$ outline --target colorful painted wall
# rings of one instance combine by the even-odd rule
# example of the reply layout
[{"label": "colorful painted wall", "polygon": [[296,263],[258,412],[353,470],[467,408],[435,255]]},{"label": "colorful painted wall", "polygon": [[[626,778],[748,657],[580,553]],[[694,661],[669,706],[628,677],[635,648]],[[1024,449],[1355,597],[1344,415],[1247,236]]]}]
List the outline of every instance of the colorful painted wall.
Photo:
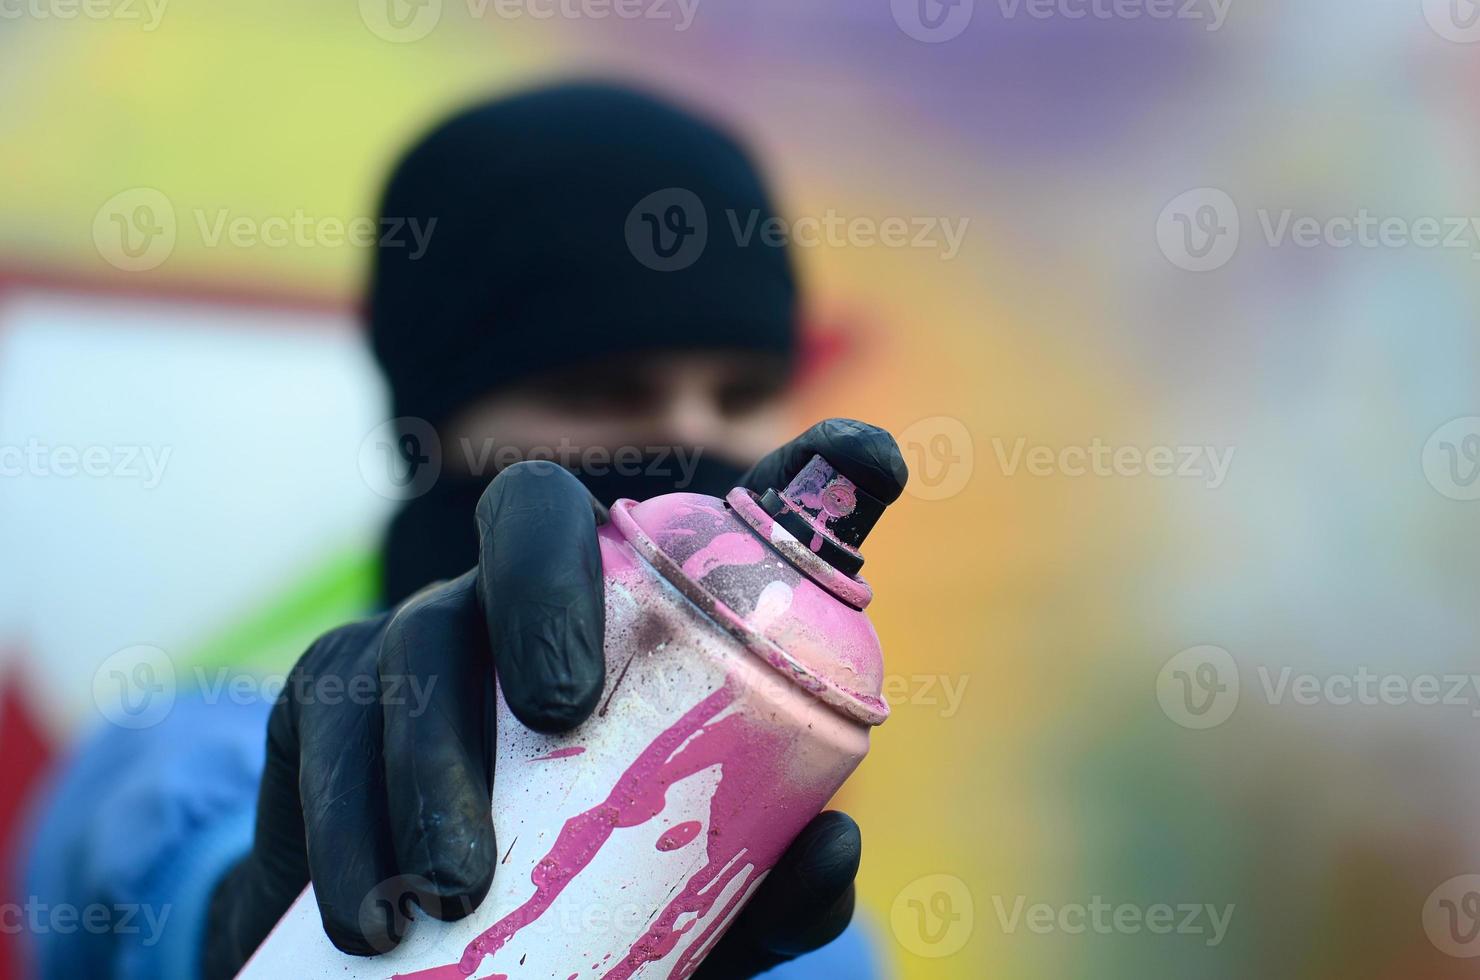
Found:
[{"label": "colorful painted wall", "polygon": [[746,131],[771,166],[793,225],[824,365],[798,398],[796,422],[852,413],[898,432],[915,474],[909,497],[868,542],[877,624],[890,659],[893,717],[842,800],[865,828],[861,905],[900,977],[1463,978],[1479,953],[1480,767],[1476,765],[1480,391],[1477,379],[1477,34],[1461,3],[1348,4],[1327,0],[955,0],[633,0],[454,0],[228,4],[209,0],[19,0],[0,12],[0,444],[153,449],[121,480],[26,472],[0,479],[0,640],[7,676],[0,726],[14,760],[59,750],[99,718],[92,683],[109,656],[138,643],[167,649],[180,670],[281,669],[312,635],[364,601],[366,564],[388,506],[361,477],[355,450],[386,413],[353,319],[367,254],[332,229],[372,214],[380,180],[397,151],[448,108],[481,94],[561,75],[619,75],[692,100]]}]

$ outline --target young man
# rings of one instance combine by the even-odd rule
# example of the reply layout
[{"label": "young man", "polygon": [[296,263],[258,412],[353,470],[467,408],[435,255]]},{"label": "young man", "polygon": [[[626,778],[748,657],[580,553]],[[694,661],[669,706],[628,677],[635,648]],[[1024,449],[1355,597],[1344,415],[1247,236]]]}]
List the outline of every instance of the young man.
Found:
[{"label": "young man", "polygon": [[[386,221],[417,219],[432,232],[423,253],[381,242],[369,296],[370,335],[407,434],[433,429],[442,447],[443,476],[395,515],[384,546],[384,614],[327,633],[302,656],[275,706],[179,705],[159,727],[141,732],[108,731],[88,745],[65,776],[33,851],[30,894],[83,906],[99,894],[173,912],[150,943],[133,936],[35,937],[43,977],[231,977],[310,880],[329,939],[346,952],[370,956],[396,945],[405,922],[364,916],[366,895],[399,874],[420,882],[417,905],[452,919],[472,913],[492,885],[490,702],[494,672],[515,716],[536,731],[565,731],[586,719],[602,689],[601,576],[595,531],[610,500],[682,490],[720,494],[733,485],[780,486],[816,451],[883,500],[897,498],[907,475],[892,438],[865,424],[832,419],[762,459],[781,440],[781,401],[796,350],[796,291],[786,251],[727,235],[727,213],[763,221],[775,212],[756,169],[734,140],[704,121],[639,93],[593,84],[552,87],[474,108],[437,127],[398,164],[380,208]],[[807,975],[874,976],[865,942],[848,927],[861,842],[851,819],[830,811],[807,827],[700,970],[700,977],[749,977],[806,953]],[[423,687],[434,702],[415,724],[389,699],[296,699],[295,676],[378,684],[382,662],[414,647],[415,672],[456,681]],[[649,248],[671,255],[701,223],[702,211],[711,230],[687,265],[647,261]],[[570,468],[509,460],[555,448]],[[652,223],[632,217],[642,200],[655,200]]]}]

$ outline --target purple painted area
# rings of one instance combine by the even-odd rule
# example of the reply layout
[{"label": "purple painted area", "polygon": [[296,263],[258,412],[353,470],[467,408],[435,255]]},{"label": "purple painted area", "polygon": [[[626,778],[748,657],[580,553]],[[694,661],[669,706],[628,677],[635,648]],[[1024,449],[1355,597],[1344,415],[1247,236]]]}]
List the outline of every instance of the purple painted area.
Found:
[{"label": "purple painted area", "polygon": [[[1186,95],[1214,77],[1228,56],[1227,33],[1210,31],[1211,20],[1175,16],[1188,7],[1180,2],[1164,7],[1165,16],[1115,16],[1113,3],[1052,5],[1052,17],[1024,0],[978,0],[973,4],[945,4],[937,0],[832,0],[802,4],[789,0],[751,0],[706,10],[681,37],[681,51],[662,21],[632,21],[634,36],[624,37],[636,65],[683,56],[704,70],[682,75],[695,97],[715,102],[762,128],[818,119],[865,104],[878,119],[907,126],[922,141],[937,135],[945,145],[964,144],[985,173],[1033,158],[1063,159],[1135,139],[1137,119],[1163,119],[1169,107],[1199,103]],[[755,92],[733,80],[753,77],[761,64],[803,86],[816,79],[804,101],[782,97],[758,107]],[[958,35],[938,44],[918,41],[902,29],[911,19],[949,11],[960,7],[971,18]],[[1233,4],[1230,20],[1251,13]],[[897,167],[902,157],[885,154],[880,159]],[[1080,17],[1058,15],[1065,8],[1082,12]],[[1210,4],[1190,7],[1196,13],[1208,12]],[[818,144],[826,150],[827,129]]]}]

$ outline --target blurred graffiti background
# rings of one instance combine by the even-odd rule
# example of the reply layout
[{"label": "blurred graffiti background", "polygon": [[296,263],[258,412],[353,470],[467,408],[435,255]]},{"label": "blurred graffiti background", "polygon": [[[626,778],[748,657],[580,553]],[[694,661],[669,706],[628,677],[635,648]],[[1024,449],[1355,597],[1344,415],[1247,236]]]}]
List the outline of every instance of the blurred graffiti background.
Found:
[{"label": "blurred graffiti background", "polygon": [[374,549],[390,505],[361,470],[359,449],[388,413],[355,316],[368,250],[359,234],[394,155],[443,113],[482,94],[567,75],[634,78],[729,120],[752,140],[778,184],[808,291],[810,369],[795,401],[796,422],[853,414],[894,430],[914,471],[909,497],[869,544],[894,715],[842,799],[866,834],[860,911],[901,977],[1462,978],[1480,957],[1480,666],[1477,661],[1480,518],[1480,186],[1480,10],[1466,0],[1372,4],[1254,0],[467,0],[216,3],[211,0],[0,0],[0,679],[0,832],[12,840],[46,768],[101,717],[94,688],[110,659],[141,644],[167,651],[183,685],[218,671],[281,672],[316,634],[366,608]]}]

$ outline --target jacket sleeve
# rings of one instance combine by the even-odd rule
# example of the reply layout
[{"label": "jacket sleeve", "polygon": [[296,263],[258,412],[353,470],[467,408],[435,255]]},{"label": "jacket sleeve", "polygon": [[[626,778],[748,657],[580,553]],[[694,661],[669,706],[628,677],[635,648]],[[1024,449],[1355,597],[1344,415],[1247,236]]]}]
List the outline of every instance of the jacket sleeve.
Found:
[{"label": "jacket sleeve", "polygon": [[764,980],[819,980],[877,980],[884,975],[880,967],[877,942],[866,912],[861,907],[855,911],[853,921],[839,937],[827,945],[774,968],[761,975]]},{"label": "jacket sleeve", "polygon": [[258,783],[264,759],[267,703],[181,698],[156,726],[134,730],[105,724],[66,758],[34,816],[25,863],[23,934],[36,975],[44,980],[85,976],[102,980],[184,980],[198,976],[206,911],[215,882],[250,848]]}]

